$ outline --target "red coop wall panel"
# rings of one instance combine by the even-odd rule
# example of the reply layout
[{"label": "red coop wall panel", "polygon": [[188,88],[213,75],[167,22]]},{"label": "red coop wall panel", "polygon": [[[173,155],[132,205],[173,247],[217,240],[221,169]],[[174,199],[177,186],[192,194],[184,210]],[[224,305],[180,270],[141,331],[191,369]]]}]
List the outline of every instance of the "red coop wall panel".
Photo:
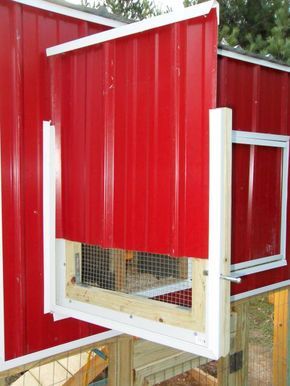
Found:
[{"label": "red coop wall panel", "polygon": [[208,229],[209,141],[208,123],[209,109],[216,106],[217,27],[216,10],[212,10],[206,19],[202,17],[184,21],[56,56],[51,58],[53,85],[52,98],[54,109],[53,122],[56,126],[58,146],[61,150],[61,161],[57,191],[57,237],[106,247],[150,252],[181,256],[208,257]]},{"label": "red coop wall panel", "polygon": [[0,117],[1,139],[2,184],[3,228],[5,335],[5,347],[6,359],[10,359],[80,338],[105,330],[100,327],[95,327],[70,319],[54,323],[51,315],[43,315],[43,260],[42,221],[42,120],[51,120],[49,67],[45,51],[47,47],[106,29],[107,27],[52,13],[6,0],[0,0]]},{"label": "red coop wall panel", "polygon": [[[279,253],[280,243],[281,203],[281,167],[282,153],[280,148],[234,144],[233,149],[232,243],[232,263],[234,264],[266,256],[272,256]],[[233,130],[286,135],[290,135],[290,110],[289,106],[290,94],[290,75],[286,72],[230,58],[219,56],[218,65],[218,105],[233,108]],[[287,266],[245,276],[242,279],[242,284],[232,286],[232,293],[237,294],[284,281],[290,279],[290,266],[289,262],[290,246],[290,211],[288,198],[286,249]]]}]

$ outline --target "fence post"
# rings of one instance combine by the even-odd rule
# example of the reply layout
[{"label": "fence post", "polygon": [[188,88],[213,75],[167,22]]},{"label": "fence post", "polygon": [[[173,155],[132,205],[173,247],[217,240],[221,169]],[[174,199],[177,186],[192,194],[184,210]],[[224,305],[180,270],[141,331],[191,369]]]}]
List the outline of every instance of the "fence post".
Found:
[{"label": "fence post", "polygon": [[274,293],[274,326],[273,349],[273,386],[288,385],[287,380],[287,375],[289,383],[289,349],[288,351],[289,343],[289,336],[288,332],[289,324],[289,288],[279,290]]}]

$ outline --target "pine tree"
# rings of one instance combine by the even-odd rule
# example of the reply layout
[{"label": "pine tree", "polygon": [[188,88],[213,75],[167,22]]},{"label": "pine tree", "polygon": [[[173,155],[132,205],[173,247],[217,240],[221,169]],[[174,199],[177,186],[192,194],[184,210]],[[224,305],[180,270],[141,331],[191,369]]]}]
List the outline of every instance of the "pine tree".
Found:
[{"label": "pine tree", "polygon": [[[238,45],[246,51],[268,55],[290,64],[290,0],[219,0],[220,8],[220,17],[219,40],[227,42],[230,46],[234,46]],[[187,6],[202,2],[199,0],[184,0],[184,5]]]},{"label": "pine tree", "polygon": [[92,3],[88,0],[82,0],[82,5],[89,6],[97,7],[105,5],[109,11],[117,15],[119,15],[132,20],[141,20],[148,17],[157,15],[161,13],[161,11],[155,4],[153,0],[96,0]]}]

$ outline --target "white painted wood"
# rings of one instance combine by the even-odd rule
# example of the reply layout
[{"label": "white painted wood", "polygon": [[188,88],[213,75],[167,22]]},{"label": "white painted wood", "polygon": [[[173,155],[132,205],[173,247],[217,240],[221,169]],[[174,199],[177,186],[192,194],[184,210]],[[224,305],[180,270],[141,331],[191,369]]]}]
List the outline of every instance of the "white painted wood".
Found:
[{"label": "white painted wood", "polygon": [[285,280],[285,281],[262,287],[252,290],[241,293],[236,295],[232,295],[231,297],[231,301],[236,301],[240,300],[261,294],[276,290],[276,289],[283,288],[289,286],[290,286],[290,280]]},{"label": "white painted wood", "polygon": [[212,8],[216,8],[218,13],[217,3],[215,0],[211,0],[186,8],[181,8],[177,11],[161,15],[130,24],[125,25],[118,28],[88,36],[51,47],[46,49],[47,56],[51,56],[90,46],[106,42],[112,40],[136,34],[156,28],[164,26],[204,15],[204,16],[208,14]]},{"label": "white painted wood", "polygon": [[247,138],[259,140],[275,141],[280,142],[287,142],[290,140],[290,136],[274,134],[264,133],[251,132],[234,130],[232,132],[232,139],[233,143],[240,143],[239,141],[243,138]]},{"label": "white painted wood", "polygon": [[275,255],[266,257],[259,258],[252,260],[239,263],[231,265],[231,271],[235,271],[240,270],[244,268],[249,268],[253,266],[275,262],[280,260],[284,257],[280,254],[279,255]]},{"label": "white painted wood", "polygon": [[131,294],[134,295],[148,297],[154,297],[163,295],[176,292],[179,291],[189,289],[192,287],[192,281],[190,280],[184,280],[175,283],[162,286],[146,290],[133,293]]},{"label": "white painted wood", "polygon": [[287,265],[287,262],[284,258],[277,261],[270,263],[262,264],[251,267],[246,268],[234,271],[232,271],[231,276],[236,277],[240,277],[245,276],[250,274],[254,274],[260,272],[277,268],[282,267]]},{"label": "white painted wood", "polygon": [[[44,267],[44,313],[51,313],[52,308],[51,304],[55,302],[56,293],[55,272],[55,251],[56,247],[55,243],[56,205],[56,155],[55,127],[51,125],[49,121],[44,121],[43,124],[43,255],[44,259],[43,263]],[[53,313],[54,322],[68,318],[63,315]]]},{"label": "white painted wood", "polygon": [[108,18],[96,15],[90,13],[77,10],[57,4],[52,3],[44,0],[12,0],[12,1],[37,8],[51,12],[78,19],[94,23],[111,27],[119,27],[126,24],[126,23]]},{"label": "white painted wood", "polygon": [[282,71],[286,72],[290,72],[290,66],[276,63],[270,61],[265,58],[265,59],[256,58],[246,54],[240,54],[240,53],[227,50],[223,49],[218,49],[218,54],[225,57],[238,60],[257,65]]},{"label": "white painted wood", "polygon": [[286,251],[287,229],[287,215],[288,193],[288,186],[289,164],[289,140],[288,140],[284,149],[283,148],[282,181],[282,189],[281,212],[281,228],[280,251],[283,256],[286,262]]},{"label": "white painted wood", "polygon": [[55,184],[56,177],[55,172],[55,128],[46,120],[43,124],[43,240],[44,272],[44,313],[50,313],[52,308],[51,304],[54,293],[53,286],[51,286],[51,277],[54,266],[55,256],[55,204],[55,197],[56,193]]},{"label": "white painted wood", "polygon": [[233,141],[233,143],[239,144],[252,145],[269,147],[273,147],[284,148],[284,142],[279,141],[261,140],[262,139],[249,138],[243,137],[245,138],[241,138],[237,141]]},{"label": "white painted wood", "polygon": [[231,194],[232,130],[232,112],[229,108],[210,109],[210,183],[209,206],[209,256],[207,294],[208,302],[207,307],[207,325],[209,345],[216,357],[227,355],[229,351],[230,305],[230,283],[225,280],[221,280],[220,275],[230,275],[230,262],[231,258],[230,253],[231,227]]}]

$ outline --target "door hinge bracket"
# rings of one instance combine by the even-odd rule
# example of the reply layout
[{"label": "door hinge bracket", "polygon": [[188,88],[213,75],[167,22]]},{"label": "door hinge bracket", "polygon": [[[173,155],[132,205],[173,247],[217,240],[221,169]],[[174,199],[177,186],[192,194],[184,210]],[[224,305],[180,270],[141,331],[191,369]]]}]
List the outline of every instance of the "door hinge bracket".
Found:
[{"label": "door hinge bracket", "polygon": [[240,370],[243,366],[243,351],[241,351],[231,354],[230,355],[230,374]]}]

